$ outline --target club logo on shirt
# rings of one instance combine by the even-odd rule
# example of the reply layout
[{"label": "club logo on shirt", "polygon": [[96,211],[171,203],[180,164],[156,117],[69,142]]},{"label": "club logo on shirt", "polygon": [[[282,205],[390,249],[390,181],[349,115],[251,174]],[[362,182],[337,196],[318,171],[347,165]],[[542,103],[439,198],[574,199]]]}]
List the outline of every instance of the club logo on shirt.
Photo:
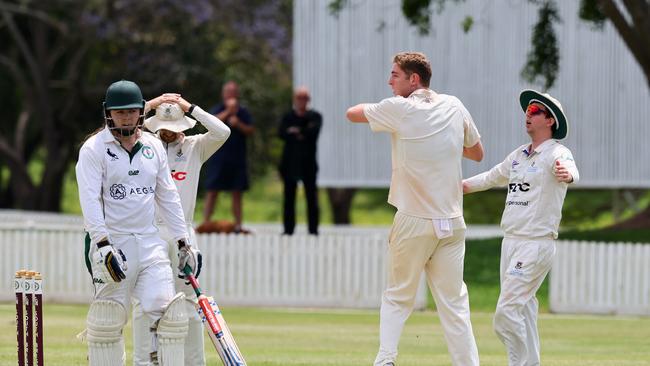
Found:
[{"label": "club logo on shirt", "polygon": [[515,266],[515,269],[522,269],[523,263],[519,261],[518,261]]},{"label": "club logo on shirt", "polygon": [[513,168],[517,166],[518,164],[519,166],[519,162],[515,160],[514,161],[513,159],[511,168]]},{"label": "club logo on shirt", "polygon": [[130,176],[134,176],[139,175],[139,170],[129,170],[128,175]]},{"label": "club logo on shirt", "polygon": [[111,148],[107,148],[106,151],[107,155],[111,158],[111,161],[114,161],[119,159],[119,157],[114,153],[109,149]]},{"label": "club logo on shirt", "polygon": [[187,172],[172,170],[171,173],[171,175],[174,180],[181,181],[185,180],[187,175]]},{"label": "club logo on shirt", "polygon": [[148,159],[152,159],[154,157],[154,153],[153,149],[149,146],[145,145],[142,149],[142,153],[144,157]]},{"label": "club logo on shirt", "polygon": [[528,183],[511,183],[507,186],[509,187],[509,192],[512,193],[520,191],[521,192],[528,192],[530,189],[530,184]]},{"label": "club logo on shirt", "polygon": [[178,149],[180,150],[176,153],[176,157],[175,160],[176,162],[185,161],[187,160],[182,151],[182,149]]},{"label": "club logo on shirt", "polygon": [[114,184],[110,187],[109,191],[112,198],[117,200],[121,200],[125,198],[126,196],[126,188],[121,184]]}]

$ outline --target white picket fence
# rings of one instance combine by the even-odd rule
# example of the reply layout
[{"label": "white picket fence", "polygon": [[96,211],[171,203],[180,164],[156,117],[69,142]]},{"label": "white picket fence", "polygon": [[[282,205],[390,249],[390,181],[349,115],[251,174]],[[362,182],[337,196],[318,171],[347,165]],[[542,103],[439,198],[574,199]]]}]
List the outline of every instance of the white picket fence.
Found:
[{"label": "white picket fence", "polygon": [[[204,267],[199,280],[206,291],[224,305],[310,307],[375,308],[379,306],[385,282],[386,228],[324,228],[318,237],[302,234],[281,237],[277,226],[268,225],[256,228],[254,235],[197,235],[197,241],[204,255]],[[42,272],[45,301],[88,303],[93,292],[84,260],[84,238],[80,218],[66,215],[57,222],[56,215],[40,214],[26,215],[20,212],[0,212],[0,240],[1,262],[0,280],[4,289],[0,294],[0,302],[13,299],[12,279],[15,271],[24,267]],[[416,298],[416,308],[426,307],[426,284],[422,279]]]},{"label": "white picket fence", "polygon": [[550,276],[550,289],[549,298],[551,311],[559,313],[625,314],[636,315],[650,315],[650,244],[604,243],[562,241],[557,243],[557,252]]},{"label": "white picket fence", "polygon": [[[253,225],[254,235],[199,235],[197,239],[204,255],[206,265],[200,277],[203,287],[224,305],[262,306],[375,308],[379,306],[385,279],[385,264],[387,227],[364,228],[324,226],[319,237],[308,236],[300,229],[293,237],[281,236],[279,225]],[[630,244],[559,241],[550,277],[550,310],[559,313],[631,314],[650,315],[650,244]],[[45,301],[87,303],[93,292],[83,259],[83,235],[81,218],[76,216],[0,210],[0,301],[11,301],[13,297],[12,281],[15,270],[30,267],[43,273]],[[467,238],[482,238],[500,235],[498,228],[469,226]],[[421,308],[426,305],[426,286],[423,280],[417,294],[416,307]]]}]

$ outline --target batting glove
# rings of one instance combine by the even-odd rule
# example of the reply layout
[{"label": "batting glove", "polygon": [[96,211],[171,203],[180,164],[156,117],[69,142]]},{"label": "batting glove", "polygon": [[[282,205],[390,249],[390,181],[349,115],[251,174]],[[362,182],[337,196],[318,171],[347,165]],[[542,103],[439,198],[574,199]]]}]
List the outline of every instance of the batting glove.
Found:
[{"label": "batting glove", "polygon": [[113,247],[108,240],[103,240],[97,244],[97,250],[93,254],[93,261],[92,266],[93,272],[93,276],[106,283],[107,281],[119,282],[127,277],[125,273],[127,269],[126,257],[122,251]]},{"label": "batting glove", "polygon": [[178,264],[179,273],[178,278],[185,278],[185,269],[188,265],[192,273],[195,278],[198,278],[201,270],[202,264],[202,255],[199,250],[186,243],[187,242],[184,239],[178,240],[178,252],[179,266]]}]

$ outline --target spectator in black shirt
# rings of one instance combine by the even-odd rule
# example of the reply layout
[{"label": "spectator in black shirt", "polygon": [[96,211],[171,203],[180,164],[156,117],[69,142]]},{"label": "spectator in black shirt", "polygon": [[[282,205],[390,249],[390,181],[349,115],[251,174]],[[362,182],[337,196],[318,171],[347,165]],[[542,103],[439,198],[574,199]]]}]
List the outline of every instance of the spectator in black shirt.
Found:
[{"label": "spectator in black shirt", "polygon": [[317,142],[322,123],[321,114],[312,109],[306,109],[310,99],[309,89],[300,87],[295,90],[293,98],[293,109],[284,116],[279,131],[279,136],[285,143],[279,170],[284,183],[284,199],[283,212],[284,234],[292,235],[295,228],[295,201],[297,182],[301,180],[304,187],[307,204],[308,218],[308,229],[310,234],[318,235],[319,218],[318,195],[316,180],[318,168],[316,156]]}]

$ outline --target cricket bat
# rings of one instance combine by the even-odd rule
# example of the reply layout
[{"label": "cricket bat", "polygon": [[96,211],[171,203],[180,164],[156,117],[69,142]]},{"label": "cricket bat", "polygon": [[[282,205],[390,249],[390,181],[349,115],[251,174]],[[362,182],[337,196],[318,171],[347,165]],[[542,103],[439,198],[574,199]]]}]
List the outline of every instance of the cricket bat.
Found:
[{"label": "cricket bat", "polygon": [[222,361],[225,366],[246,366],[246,363],[233,337],[228,328],[226,323],[216,302],[212,297],[208,297],[203,294],[201,289],[197,280],[192,274],[190,267],[186,266],[184,270],[185,278],[189,281],[197,296],[198,300],[196,307],[202,319],[208,334]]}]

